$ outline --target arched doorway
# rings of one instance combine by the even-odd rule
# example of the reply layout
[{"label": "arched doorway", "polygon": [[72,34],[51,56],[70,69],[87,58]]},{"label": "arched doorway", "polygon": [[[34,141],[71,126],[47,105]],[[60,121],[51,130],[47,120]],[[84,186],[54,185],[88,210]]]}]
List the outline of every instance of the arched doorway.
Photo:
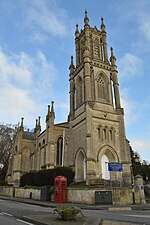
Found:
[{"label": "arched doorway", "polygon": [[[108,180],[110,180],[110,172],[108,170],[108,163],[115,162],[119,162],[119,158],[117,153],[115,149],[113,149],[110,145],[106,145],[104,146],[100,149],[99,150],[97,156],[97,164],[98,174],[99,174],[101,178]],[[114,178],[111,172],[111,179]]]},{"label": "arched doorway", "polygon": [[103,155],[101,159],[102,171],[102,179],[109,180],[110,180],[110,172],[108,170],[108,166],[109,160],[107,156],[105,155]]},{"label": "arched doorway", "polygon": [[75,165],[76,171],[75,179],[76,181],[77,182],[86,180],[86,165],[85,154],[83,150],[79,150],[76,155]]}]

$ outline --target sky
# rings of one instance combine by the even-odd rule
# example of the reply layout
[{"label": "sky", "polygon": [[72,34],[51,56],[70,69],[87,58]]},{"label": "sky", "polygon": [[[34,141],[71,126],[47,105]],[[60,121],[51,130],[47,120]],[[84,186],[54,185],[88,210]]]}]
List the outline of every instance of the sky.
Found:
[{"label": "sky", "polygon": [[132,149],[140,154],[142,160],[150,161],[150,92],[149,88],[150,84],[150,0],[128,0],[124,1],[120,0],[89,0],[85,1],[78,0],[74,1],[68,0],[0,0],[0,123],[9,124],[17,124],[24,116],[24,123],[26,127],[31,129],[35,127],[35,120],[41,115],[42,130],[45,130],[45,119],[47,111],[47,107],[53,99],[55,103],[55,123],[67,121],[69,110],[69,67],[71,55],[75,56],[74,34],[76,23],[80,24],[78,29],[82,29],[84,25],[84,11],[88,11],[89,22],[90,26],[100,28],[101,18],[103,16],[106,27],[108,50],[112,46],[117,59],[118,73],[118,77],[120,86],[121,102],[125,112],[125,120],[126,134],[127,138],[130,142]]}]

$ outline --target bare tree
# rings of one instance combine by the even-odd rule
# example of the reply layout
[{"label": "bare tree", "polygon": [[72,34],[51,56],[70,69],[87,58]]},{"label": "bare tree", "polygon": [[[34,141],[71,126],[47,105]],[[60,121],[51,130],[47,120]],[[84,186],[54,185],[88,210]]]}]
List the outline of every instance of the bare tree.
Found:
[{"label": "bare tree", "polygon": [[9,158],[11,157],[12,152],[12,148],[13,136],[15,133],[15,131],[14,126],[7,124],[8,125],[2,124],[0,124],[0,179],[4,179],[6,175],[8,167],[9,162]]}]

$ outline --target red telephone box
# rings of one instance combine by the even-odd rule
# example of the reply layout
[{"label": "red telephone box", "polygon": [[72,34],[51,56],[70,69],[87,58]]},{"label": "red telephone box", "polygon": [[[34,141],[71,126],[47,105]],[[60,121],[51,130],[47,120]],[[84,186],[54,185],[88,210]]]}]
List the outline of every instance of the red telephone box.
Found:
[{"label": "red telephone box", "polygon": [[57,176],[56,178],[55,176],[54,183],[54,202],[58,202],[59,203],[63,202],[67,202],[67,178],[64,176]]}]

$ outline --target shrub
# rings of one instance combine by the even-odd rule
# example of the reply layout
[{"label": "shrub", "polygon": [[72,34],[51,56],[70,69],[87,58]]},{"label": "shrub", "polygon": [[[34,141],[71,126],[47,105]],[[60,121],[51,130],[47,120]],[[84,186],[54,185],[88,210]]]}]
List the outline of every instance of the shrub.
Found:
[{"label": "shrub", "polygon": [[3,179],[1,179],[0,182],[0,186],[6,186],[7,184],[7,182]]},{"label": "shrub", "polygon": [[71,183],[69,187],[72,188],[89,188],[89,185],[86,184],[86,182],[80,182],[76,183]]},{"label": "shrub", "polygon": [[25,184],[24,189],[40,189],[40,187],[28,185],[26,185]]},{"label": "shrub", "polygon": [[21,176],[20,182],[20,186],[23,187],[26,185],[37,186],[39,187],[44,186],[49,186],[47,185],[53,186],[54,184],[54,178],[59,175],[67,177],[68,185],[68,186],[73,182],[75,173],[74,172],[71,168],[67,167],[56,167],[56,168],[44,170],[42,170],[34,172],[27,173]]},{"label": "shrub", "polygon": [[20,186],[23,187],[26,185],[36,186],[34,184],[34,179],[35,173],[34,172],[30,172],[28,173],[27,173],[21,176],[20,181]]},{"label": "shrub", "polygon": [[79,212],[84,218],[84,216],[80,208],[75,206],[70,207],[66,207],[62,206],[63,207],[59,207],[55,209],[54,208],[54,213],[58,213],[61,217],[62,219],[67,221],[68,220],[72,220]]},{"label": "shrub", "polygon": [[52,174],[53,178],[52,176],[52,181],[53,181],[51,185],[53,186],[54,184],[54,178],[57,176],[61,175],[67,177],[67,184],[68,186],[73,182],[75,173],[74,172],[71,168],[67,167],[57,167],[53,169],[51,170],[53,170]]}]

